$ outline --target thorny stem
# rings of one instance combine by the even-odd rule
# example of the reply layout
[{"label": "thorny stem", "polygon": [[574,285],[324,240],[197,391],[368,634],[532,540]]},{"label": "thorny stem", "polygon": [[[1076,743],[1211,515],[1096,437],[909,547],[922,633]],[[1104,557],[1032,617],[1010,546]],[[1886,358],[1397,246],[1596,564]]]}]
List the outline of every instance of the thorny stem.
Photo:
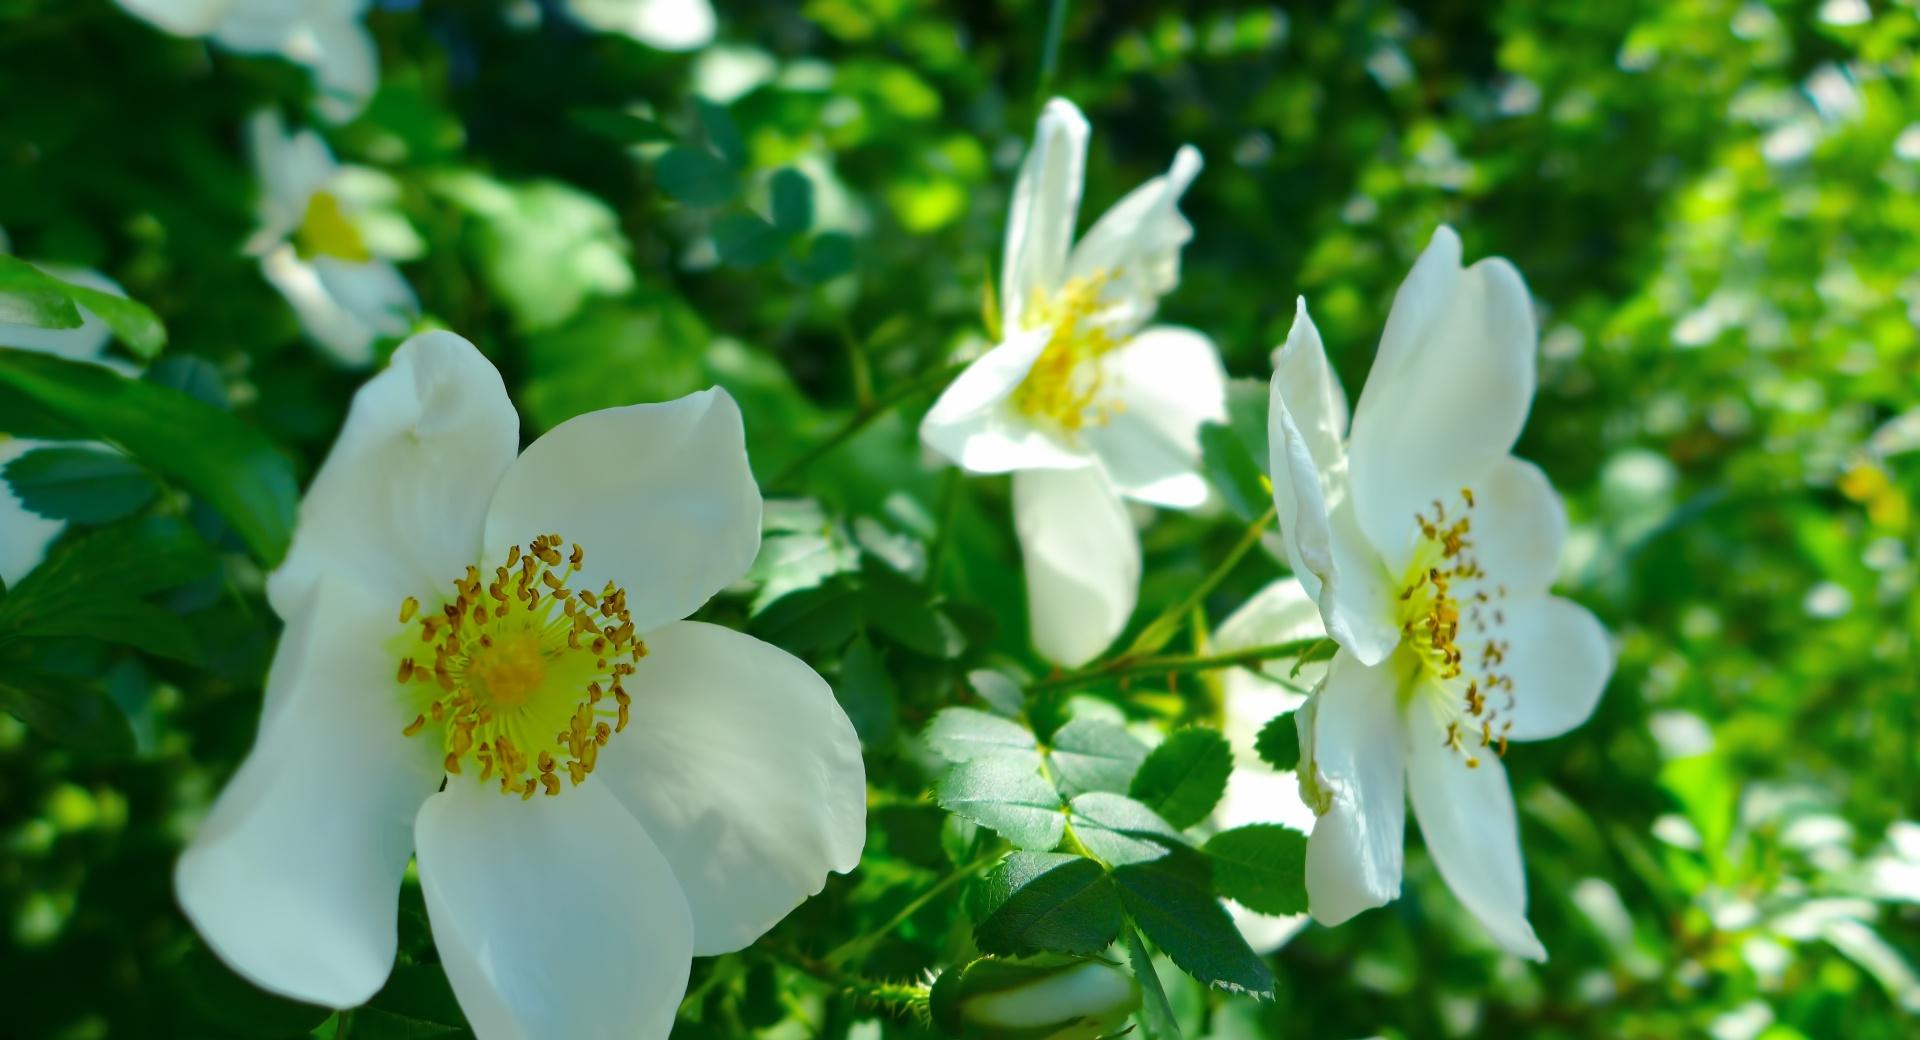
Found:
[{"label": "thorny stem", "polygon": [[1157,652],[1173,637],[1193,612],[1233,570],[1244,556],[1255,546],[1276,515],[1276,507],[1269,505],[1266,511],[1250,525],[1239,541],[1221,562],[1181,600],[1167,608],[1143,629],[1139,636],[1122,656],[1123,660]]},{"label": "thorny stem", "polygon": [[875,942],[898,929],[916,913],[934,899],[952,887],[975,876],[979,871],[999,860],[1005,850],[996,847],[993,851],[959,867],[913,899],[884,924],[850,940],[827,953],[820,961],[823,966],[833,969],[862,954]]},{"label": "thorny stem", "polygon": [[1323,638],[1315,637],[1280,643],[1268,644],[1215,654],[1187,654],[1138,657],[1123,655],[1103,664],[1063,674],[1028,684],[1024,689],[1029,693],[1068,689],[1108,680],[1125,680],[1137,677],[1202,672],[1290,657],[1307,657],[1332,644]]},{"label": "thorny stem", "polygon": [[875,980],[843,972],[825,961],[786,947],[763,943],[754,948],[769,959],[789,966],[871,1005],[903,1012],[913,1012],[924,1009],[929,989],[921,984]]},{"label": "thorny stem", "polygon": [[797,476],[814,463],[849,439],[876,419],[924,390],[945,384],[965,368],[967,363],[954,363],[937,368],[916,378],[901,383],[874,399],[866,407],[859,407],[833,434],[798,458],[767,483],[767,487],[777,489],[791,485]]}]

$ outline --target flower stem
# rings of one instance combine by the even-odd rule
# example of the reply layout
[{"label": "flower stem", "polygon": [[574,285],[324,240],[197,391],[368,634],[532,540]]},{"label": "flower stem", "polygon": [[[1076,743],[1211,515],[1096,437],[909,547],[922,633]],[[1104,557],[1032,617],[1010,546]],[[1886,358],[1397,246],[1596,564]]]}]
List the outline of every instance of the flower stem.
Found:
[{"label": "flower stem", "polygon": [[928,988],[921,984],[876,980],[845,973],[823,959],[815,958],[791,949],[763,943],[754,948],[765,956],[793,968],[871,1005],[908,1013],[917,1008],[924,1008],[928,995]]},{"label": "flower stem", "polygon": [[1103,664],[1027,684],[1026,692],[1033,693],[1073,688],[1107,680],[1124,680],[1138,677],[1200,672],[1252,664],[1286,657],[1306,657],[1331,644],[1323,638],[1314,637],[1280,643],[1268,644],[1215,654],[1186,654],[1138,657],[1123,655]]},{"label": "flower stem", "polygon": [[849,439],[876,419],[924,390],[944,384],[965,368],[965,362],[941,366],[914,379],[898,384],[863,407],[859,407],[826,439],[799,457],[766,484],[770,490],[788,487],[804,470]]},{"label": "flower stem", "polygon": [[1121,658],[1126,659],[1156,653],[1164,647],[1186,622],[1195,609],[1231,572],[1245,555],[1255,546],[1276,515],[1276,508],[1270,504],[1265,512],[1249,526],[1239,541],[1221,562],[1180,601],[1170,606],[1146,626]]},{"label": "flower stem", "polygon": [[913,899],[884,924],[846,942],[827,953],[820,961],[823,966],[834,969],[865,953],[872,944],[895,931],[932,900],[954,886],[974,876],[981,870],[995,862],[1003,855],[1004,850],[997,846],[989,853],[959,867]]}]

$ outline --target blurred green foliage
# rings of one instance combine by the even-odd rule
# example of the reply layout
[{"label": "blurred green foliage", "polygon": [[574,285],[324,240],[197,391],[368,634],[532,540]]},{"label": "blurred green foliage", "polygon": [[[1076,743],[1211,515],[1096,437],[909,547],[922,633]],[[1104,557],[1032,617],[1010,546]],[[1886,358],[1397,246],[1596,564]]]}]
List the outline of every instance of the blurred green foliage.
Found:
[{"label": "blurred green foliage", "polygon": [[[1235,375],[1259,378],[1305,293],[1348,390],[1360,387],[1396,284],[1438,221],[1460,228],[1470,255],[1507,255],[1525,274],[1542,313],[1542,387],[1521,447],[1566,494],[1574,528],[1561,586],[1603,616],[1619,646],[1619,669],[1595,720],[1566,738],[1511,756],[1537,928],[1553,959],[1533,967],[1495,953],[1416,849],[1402,900],[1335,930],[1310,928],[1271,959],[1275,1001],[1226,997],[1167,969],[1143,1013],[1195,1036],[1912,1037],[1920,1026],[1920,670],[1915,497],[1920,496],[1920,19],[1911,0],[1645,0],[1604,4],[1065,4],[1053,50],[1045,5],[907,0],[724,3],[716,45],[673,56],[557,18],[552,4],[438,0],[375,7],[383,86],[361,116],[326,133],[342,160],[386,171],[422,248],[403,267],[429,319],[467,335],[500,366],[534,436],[579,412],[723,384],[739,399],[770,509],[754,587],[707,610],[804,656],[827,674],[864,740],[874,792],[867,859],[746,954],[697,962],[677,1037],[926,1036],[791,965],[831,949],[865,978],[907,980],[976,956],[972,899],[918,897],[992,846],[929,796],[941,768],[918,735],[939,708],[978,700],[966,674],[985,665],[1033,672],[1004,480],[958,480],[925,466],[912,426],[957,351],[976,345],[1014,167],[1044,97],[1071,96],[1096,125],[1086,195],[1101,207],[1193,142],[1209,164],[1182,206],[1197,230],[1164,318],[1211,334]],[[0,0],[0,222],[13,256],[107,273],[165,324],[163,359],[123,395],[125,446],[157,473],[59,455],[7,474],[17,487],[97,481],[49,562],[1,600],[0,839],[0,1035],[27,1037],[464,1036],[431,946],[417,886],[402,892],[401,968],[371,1007],[340,1017],[259,994],[212,959],[172,903],[171,859],[251,740],[273,631],[260,580],[284,544],[295,473],[312,473],[362,376],[325,361],[246,252],[257,191],[242,126],[262,106],[304,113],[309,82],[299,67],[162,35],[102,0]],[[1236,543],[1247,516],[1162,516],[1144,535],[1148,573],[1137,624],[1179,599]],[[1210,679],[1090,690],[1131,721],[1212,722]],[[0,429],[22,435],[51,420],[16,396],[38,370],[0,364]],[[1220,617],[1280,570],[1254,552],[1204,606]],[[1042,733],[1066,720],[1067,694],[1040,694],[1026,707]],[[129,361],[161,349],[139,311],[127,312]],[[155,414],[241,432],[194,446]]]}]

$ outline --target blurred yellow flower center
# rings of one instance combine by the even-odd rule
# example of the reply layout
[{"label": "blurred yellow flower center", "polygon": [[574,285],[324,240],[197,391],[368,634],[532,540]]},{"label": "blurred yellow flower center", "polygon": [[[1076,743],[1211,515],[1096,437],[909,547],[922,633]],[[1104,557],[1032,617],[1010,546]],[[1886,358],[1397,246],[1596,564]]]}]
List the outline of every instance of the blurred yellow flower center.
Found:
[{"label": "blurred yellow flower center", "polygon": [[325,256],[356,263],[369,262],[373,257],[360,232],[347,217],[338,198],[327,191],[316,191],[311,196],[301,223],[295,233],[295,248],[300,257],[309,260],[317,256]]},{"label": "blurred yellow flower center", "polygon": [[1477,749],[1490,748],[1504,756],[1514,698],[1512,678],[1498,671],[1509,644],[1498,636],[1506,621],[1500,603],[1506,596],[1505,586],[1494,584],[1471,551],[1471,515],[1476,505],[1472,490],[1463,487],[1450,515],[1446,502],[1434,500],[1431,514],[1415,514],[1418,540],[1400,587],[1399,608],[1403,646],[1417,662],[1410,682],[1403,688],[1408,698],[1427,691],[1446,724],[1446,745],[1461,754],[1468,768],[1478,767]]},{"label": "blurred yellow flower center", "polygon": [[1119,405],[1098,401],[1104,379],[1100,359],[1121,344],[1096,320],[1105,286],[1113,279],[1114,272],[1104,271],[1068,280],[1050,296],[1035,295],[1022,312],[1024,329],[1050,328],[1050,339],[1024,380],[1011,395],[1015,406],[1029,418],[1051,422],[1069,435],[1091,424],[1104,424]]},{"label": "blurred yellow flower center", "polygon": [[584,564],[584,551],[576,543],[564,557],[560,535],[540,535],[524,547],[514,546],[486,584],[478,566],[453,581],[456,595],[427,612],[413,596],[403,601],[398,618],[407,628],[395,641],[399,679],[416,713],[402,731],[411,738],[434,726],[444,750],[446,772],[455,776],[476,768],[480,781],[497,781],[500,792],[530,799],[537,791],[556,796],[563,788],[561,775],[576,786],[596,768],[599,750],[628,725],[631,699],[622,683],[648,651],[633,629],[624,590],[610,582],[598,593],[568,585]]}]

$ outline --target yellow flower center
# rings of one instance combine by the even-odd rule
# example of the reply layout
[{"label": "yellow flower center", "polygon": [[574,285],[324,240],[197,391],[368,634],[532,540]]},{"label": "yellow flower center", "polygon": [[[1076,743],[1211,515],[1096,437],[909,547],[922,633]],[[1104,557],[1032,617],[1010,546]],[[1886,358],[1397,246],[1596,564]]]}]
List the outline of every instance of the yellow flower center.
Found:
[{"label": "yellow flower center", "polygon": [[515,545],[486,585],[477,566],[453,581],[456,595],[424,613],[416,597],[404,600],[398,617],[406,629],[395,638],[398,674],[415,714],[402,732],[412,738],[434,725],[444,750],[446,773],[459,776],[471,765],[482,782],[497,780],[500,792],[530,799],[538,789],[555,796],[562,791],[561,774],[576,786],[596,768],[599,750],[629,723],[631,698],[622,684],[647,652],[630,619],[624,590],[610,582],[597,594],[567,585],[584,563],[584,551],[576,543],[563,558],[560,535],[539,535],[524,548]]},{"label": "yellow flower center", "polygon": [[373,258],[359,230],[348,218],[338,198],[327,191],[316,191],[311,196],[301,223],[295,233],[296,253],[303,259],[325,256],[356,263],[368,262]]},{"label": "yellow flower center", "polygon": [[1504,756],[1515,694],[1512,679],[1499,671],[1510,644],[1499,636],[1506,620],[1500,604],[1507,594],[1505,586],[1493,583],[1472,552],[1471,517],[1475,504],[1472,489],[1463,488],[1450,518],[1445,502],[1433,501],[1431,519],[1423,512],[1414,516],[1419,538],[1401,584],[1399,607],[1403,648],[1414,658],[1411,680],[1404,688],[1407,699],[1424,692],[1431,697],[1445,725],[1445,745],[1460,753],[1469,768],[1478,767],[1477,749],[1489,748]]},{"label": "yellow flower center", "polygon": [[1022,313],[1024,329],[1051,328],[1050,339],[1023,382],[1011,396],[1016,407],[1029,418],[1050,422],[1070,436],[1090,423],[1103,425],[1119,407],[1118,402],[1099,402],[1104,380],[1100,359],[1122,343],[1095,319],[1101,307],[1101,294],[1116,272],[1104,271],[1070,279],[1049,296],[1035,295]]}]

